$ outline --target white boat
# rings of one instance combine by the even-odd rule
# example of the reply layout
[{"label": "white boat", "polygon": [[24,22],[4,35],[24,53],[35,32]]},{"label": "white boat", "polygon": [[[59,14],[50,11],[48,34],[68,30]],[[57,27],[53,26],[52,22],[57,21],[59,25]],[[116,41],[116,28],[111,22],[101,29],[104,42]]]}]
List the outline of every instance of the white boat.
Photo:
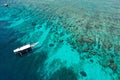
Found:
[{"label": "white boat", "polygon": [[36,46],[38,43],[37,41],[36,43],[30,44],[25,45],[21,47],[14,50],[13,51],[14,53],[19,55],[22,56],[22,55],[27,53],[31,51],[32,51],[32,47]]}]

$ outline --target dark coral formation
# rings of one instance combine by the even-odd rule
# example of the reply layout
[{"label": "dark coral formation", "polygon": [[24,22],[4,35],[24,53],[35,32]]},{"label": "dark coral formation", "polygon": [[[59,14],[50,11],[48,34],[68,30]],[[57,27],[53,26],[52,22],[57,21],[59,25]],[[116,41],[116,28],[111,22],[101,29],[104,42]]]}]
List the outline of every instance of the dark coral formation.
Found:
[{"label": "dark coral formation", "polygon": [[92,64],[94,62],[91,58],[90,61]]},{"label": "dark coral formation", "polygon": [[55,44],[51,43],[50,42],[49,47],[53,47],[54,45]]},{"label": "dark coral formation", "polygon": [[87,76],[87,73],[85,71],[81,71],[80,74],[85,77]]},{"label": "dark coral formation", "polygon": [[108,66],[114,71],[118,70],[117,69],[117,64],[113,61],[115,60],[111,59],[108,61]]},{"label": "dark coral formation", "polygon": [[31,26],[36,26],[38,24],[35,22],[30,23],[33,25]]},{"label": "dark coral formation", "polygon": [[70,69],[65,68],[61,68],[61,69],[55,72],[50,79],[51,80],[77,80],[76,74]]}]

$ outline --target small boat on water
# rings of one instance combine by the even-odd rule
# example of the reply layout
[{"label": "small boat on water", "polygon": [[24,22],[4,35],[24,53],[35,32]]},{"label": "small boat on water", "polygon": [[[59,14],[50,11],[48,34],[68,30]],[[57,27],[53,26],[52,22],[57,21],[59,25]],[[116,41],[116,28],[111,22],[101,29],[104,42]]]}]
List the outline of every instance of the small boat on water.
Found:
[{"label": "small boat on water", "polygon": [[21,47],[14,50],[12,51],[16,54],[22,56],[24,54],[28,53],[32,51],[32,47],[36,46],[38,43],[37,41],[36,43],[30,44],[25,45]]},{"label": "small boat on water", "polygon": [[6,3],[3,4],[4,7],[8,7],[9,5]]}]

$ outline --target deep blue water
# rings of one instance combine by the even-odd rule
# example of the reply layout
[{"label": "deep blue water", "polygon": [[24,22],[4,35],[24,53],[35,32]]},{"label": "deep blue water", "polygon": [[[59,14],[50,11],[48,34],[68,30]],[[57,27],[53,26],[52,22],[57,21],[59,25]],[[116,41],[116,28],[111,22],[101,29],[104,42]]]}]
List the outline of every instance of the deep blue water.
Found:
[{"label": "deep blue water", "polygon": [[[71,0],[60,0],[62,1],[54,0],[33,0],[35,1],[29,0],[0,0],[0,58],[0,80],[120,80],[120,71],[119,67],[120,55],[120,35],[119,37],[120,31],[120,5],[119,0],[108,0],[104,1],[92,0],[91,1],[87,0],[77,0],[79,1]],[[15,49],[26,44],[32,43],[39,42],[37,46],[33,48],[33,51],[28,54],[21,57],[14,54],[13,51]],[[9,4],[8,7],[4,7],[3,4],[7,2]]]}]

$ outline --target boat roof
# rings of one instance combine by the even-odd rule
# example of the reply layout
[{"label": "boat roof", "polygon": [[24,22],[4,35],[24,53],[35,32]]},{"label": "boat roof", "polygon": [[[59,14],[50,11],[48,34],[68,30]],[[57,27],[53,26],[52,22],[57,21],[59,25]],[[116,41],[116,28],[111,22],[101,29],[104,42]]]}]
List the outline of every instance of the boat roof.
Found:
[{"label": "boat roof", "polygon": [[31,45],[29,44],[26,45],[21,47],[14,50],[14,52],[22,51],[23,50],[31,47]]}]

